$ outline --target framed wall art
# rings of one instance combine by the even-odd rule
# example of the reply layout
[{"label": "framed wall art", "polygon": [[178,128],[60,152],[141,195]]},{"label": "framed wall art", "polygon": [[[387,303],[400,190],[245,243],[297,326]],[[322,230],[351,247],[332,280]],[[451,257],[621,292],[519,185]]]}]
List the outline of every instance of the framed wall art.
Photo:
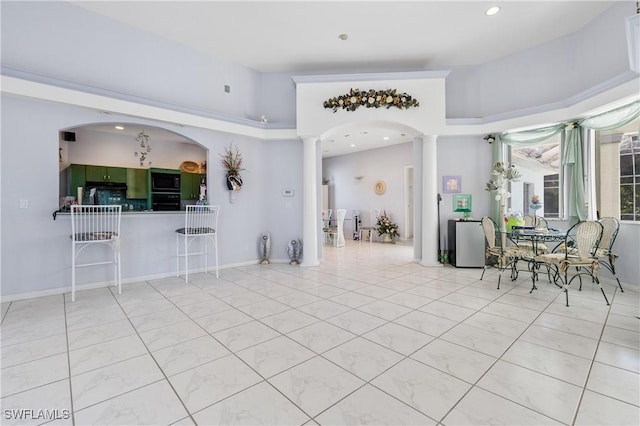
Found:
[{"label": "framed wall art", "polygon": [[444,193],[461,193],[461,176],[443,176],[443,180],[442,191]]}]

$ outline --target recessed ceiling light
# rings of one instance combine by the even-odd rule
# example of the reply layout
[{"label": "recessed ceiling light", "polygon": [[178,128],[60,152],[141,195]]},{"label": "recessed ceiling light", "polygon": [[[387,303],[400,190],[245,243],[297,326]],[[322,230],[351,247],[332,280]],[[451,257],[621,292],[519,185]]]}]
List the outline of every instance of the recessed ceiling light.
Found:
[{"label": "recessed ceiling light", "polygon": [[383,136],[383,140],[389,140],[389,137],[385,136],[384,138]]},{"label": "recessed ceiling light", "polygon": [[486,10],[485,15],[490,16],[492,16],[496,14],[501,10],[500,7],[496,6],[494,6]]},{"label": "recessed ceiling light", "polygon": [[124,130],[124,127],[120,125],[116,125],[115,128],[115,129],[120,130]]},{"label": "recessed ceiling light", "polygon": [[356,144],[351,144],[350,147],[356,147]]}]

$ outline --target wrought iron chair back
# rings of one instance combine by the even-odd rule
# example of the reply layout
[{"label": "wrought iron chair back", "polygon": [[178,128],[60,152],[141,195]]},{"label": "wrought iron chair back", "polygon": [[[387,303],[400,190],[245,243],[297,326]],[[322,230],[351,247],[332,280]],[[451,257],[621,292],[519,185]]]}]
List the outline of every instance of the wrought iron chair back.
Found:
[{"label": "wrought iron chair back", "polygon": [[611,217],[605,217],[600,219],[600,222],[603,226],[603,234],[597,253],[596,253],[601,265],[607,268],[612,274],[616,280],[621,291],[624,291],[615,271],[614,264],[619,255],[613,252],[613,247],[619,232],[619,222],[617,218]]},{"label": "wrought iron chair back", "polygon": [[[574,279],[578,277],[582,289],[582,275],[588,275],[600,289],[608,306],[608,300],[597,276],[599,261],[596,255],[603,232],[603,225],[597,221],[589,220],[576,223],[568,230],[564,241],[554,253],[544,254],[534,257],[537,265],[544,264],[555,271],[554,282],[561,281],[566,297],[566,305],[569,306],[568,297],[568,288]],[[532,290],[536,289],[535,282],[537,278],[535,267],[532,276]],[[569,278],[569,271],[573,266],[577,271]]]},{"label": "wrought iron chair back", "polygon": [[518,260],[523,257],[523,252],[514,242],[514,246],[506,246],[506,237],[497,226],[495,222],[491,217],[486,216],[482,218],[481,222],[485,237],[486,242],[485,257],[485,265],[480,280],[483,279],[487,266],[494,265],[500,270],[498,281],[498,290],[500,287],[502,272],[507,269],[511,269],[511,277],[512,281],[516,279],[518,275],[517,264]]}]

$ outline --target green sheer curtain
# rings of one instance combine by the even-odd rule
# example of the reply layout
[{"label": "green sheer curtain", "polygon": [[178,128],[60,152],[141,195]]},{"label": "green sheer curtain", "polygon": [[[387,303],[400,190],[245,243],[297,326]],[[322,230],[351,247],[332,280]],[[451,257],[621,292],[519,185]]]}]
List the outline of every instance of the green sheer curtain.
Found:
[{"label": "green sheer curtain", "polygon": [[[492,166],[499,162],[505,162],[505,146],[500,140],[499,135],[495,140],[492,145],[492,159],[493,161]],[[502,215],[500,203],[492,194],[490,205],[490,215],[496,223],[500,224],[502,219]]]},{"label": "green sheer curtain", "polygon": [[565,126],[564,124],[557,124],[555,125],[518,132],[506,133],[499,136],[499,140],[503,143],[518,148],[526,147],[532,145],[543,144],[544,142],[553,143],[549,139],[563,130]]},{"label": "green sheer curtain", "polygon": [[[570,123],[561,123],[519,132],[504,133],[495,137],[493,152],[494,165],[496,161],[504,161],[504,150],[506,145],[518,148],[542,144],[553,136],[565,130],[565,141],[561,159],[569,181],[567,198],[568,202],[568,214],[571,224],[587,219],[588,213],[585,202],[584,147],[582,136],[582,128],[597,130],[610,130],[625,126],[640,116],[640,99],[631,103],[604,113],[592,116]],[[495,218],[500,218],[498,201],[493,201],[491,207],[491,215]]]},{"label": "green sheer curtain", "polygon": [[640,101],[635,101],[635,102],[598,115],[597,115],[580,120],[578,123],[581,127],[597,130],[612,130],[627,125],[640,116]]},{"label": "green sheer curtain", "polygon": [[567,196],[568,202],[568,209],[567,214],[570,225],[588,219],[588,210],[585,201],[585,188],[584,163],[582,133],[580,126],[572,124],[568,125],[565,135],[564,148],[562,152],[562,164],[565,168],[565,178],[568,178],[568,192]]}]

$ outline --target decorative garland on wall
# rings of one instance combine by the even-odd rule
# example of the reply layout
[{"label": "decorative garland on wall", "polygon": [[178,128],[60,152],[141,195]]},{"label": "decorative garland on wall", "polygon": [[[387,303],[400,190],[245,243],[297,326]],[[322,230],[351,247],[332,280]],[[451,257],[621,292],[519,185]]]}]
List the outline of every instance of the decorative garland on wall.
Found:
[{"label": "decorative garland on wall", "polygon": [[344,109],[350,111],[354,111],[361,106],[368,108],[388,108],[395,107],[399,109],[407,109],[411,107],[419,107],[419,102],[406,93],[397,93],[397,89],[383,90],[376,91],[372,89],[365,91],[358,89],[350,89],[350,93],[327,99],[323,104],[324,108],[332,108],[334,113],[339,109]]}]

